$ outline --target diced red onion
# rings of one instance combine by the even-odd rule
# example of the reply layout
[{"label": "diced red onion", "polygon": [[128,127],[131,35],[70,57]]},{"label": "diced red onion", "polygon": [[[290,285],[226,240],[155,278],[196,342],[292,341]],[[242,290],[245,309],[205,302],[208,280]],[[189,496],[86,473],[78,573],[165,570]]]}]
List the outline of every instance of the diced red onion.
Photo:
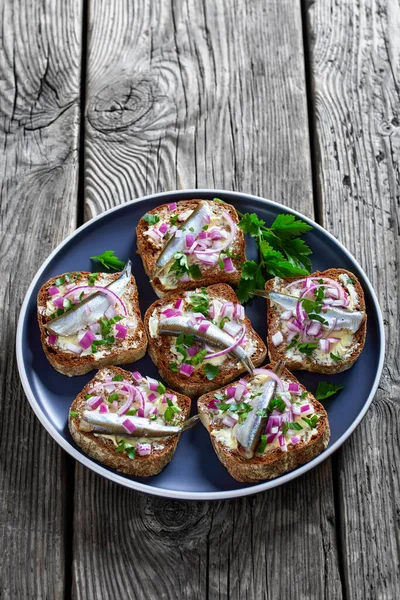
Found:
[{"label": "diced red onion", "polygon": [[100,324],[97,322],[95,322],[89,325],[89,327],[90,331],[95,334],[100,332],[101,328],[100,329]]},{"label": "diced red onion", "polygon": [[300,389],[299,384],[295,383],[289,383],[289,384],[288,388],[290,392],[294,392],[295,393],[299,392]]},{"label": "diced red onion", "polygon": [[132,372],[132,377],[136,380],[134,381],[140,382],[142,380],[142,376],[139,372],[135,371],[137,372]]},{"label": "diced red onion", "polygon": [[166,317],[167,318],[178,316],[182,316],[182,312],[181,311],[170,308],[168,308],[161,312],[161,315]]},{"label": "diced red onion", "polygon": [[226,317],[231,318],[233,317],[234,307],[233,303],[231,302],[224,302],[221,309],[221,313],[220,314],[221,318]]},{"label": "diced red onion", "polygon": [[176,210],[177,208],[177,203],[175,202],[168,204],[168,208],[171,212]]},{"label": "diced red onion", "polygon": [[300,406],[293,403],[292,408],[293,415],[299,416],[301,413]]},{"label": "diced red onion", "polygon": [[279,331],[276,332],[276,333],[272,335],[272,343],[273,343],[275,347],[280,345],[283,341],[283,336],[281,332]]},{"label": "diced red onion", "polygon": [[48,289],[48,292],[50,296],[53,296],[60,293],[59,289],[57,287],[53,286]]},{"label": "diced red onion", "polygon": [[175,309],[179,311],[181,311],[183,307],[184,303],[184,300],[182,298],[178,298],[175,303],[174,306]]},{"label": "diced red onion", "polygon": [[227,257],[223,259],[224,267],[224,271],[228,273],[229,273],[235,270],[232,260],[230,257]]},{"label": "diced red onion", "polygon": [[301,328],[297,326],[294,322],[288,322],[287,325],[287,327],[290,331],[298,333],[301,331]]},{"label": "diced red onion", "polygon": [[158,381],[148,376],[146,377],[148,386],[151,391],[157,391],[157,390],[159,383]]},{"label": "diced red onion", "polygon": [[138,443],[136,447],[138,452],[139,456],[146,456],[151,454],[151,444],[149,443]]},{"label": "diced red onion", "polygon": [[195,252],[196,256],[202,263],[210,265],[216,265],[218,262],[219,258],[218,254],[206,254],[202,252]]},{"label": "diced red onion", "polygon": [[215,399],[212,400],[208,403],[207,408],[210,410],[218,410],[218,408],[215,403]]},{"label": "diced red onion", "polygon": [[131,434],[135,431],[136,427],[132,421],[128,418],[122,422],[122,425],[127,432]]},{"label": "diced red onion", "polygon": [[191,215],[193,211],[192,209],[187,209],[179,214],[178,219],[181,222],[186,221]]},{"label": "diced red onion", "polygon": [[100,406],[99,412],[102,413],[108,413],[109,411],[109,410],[108,406],[103,403]]},{"label": "diced red onion", "polygon": [[89,330],[88,330],[79,341],[79,345],[85,350],[89,348],[94,340],[96,339],[95,335]]},{"label": "diced red onion", "polygon": [[272,371],[265,369],[259,368],[261,369],[255,369],[253,373],[255,375],[266,375],[275,381],[282,392],[284,390],[284,386],[282,380]]},{"label": "diced red onion", "polygon": [[54,345],[55,344],[57,340],[57,336],[53,334],[50,334],[48,338],[48,342],[50,345]]},{"label": "diced red onion", "polygon": [[97,409],[102,403],[103,401],[103,397],[101,396],[94,396],[87,401],[87,406],[91,408],[93,410]]},{"label": "diced red onion", "polygon": [[125,306],[121,299],[113,292],[107,287],[95,286],[79,286],[71,290],[63,297],[66,298],[78,291],[83,292],[81,291],[94,292],[100,292],[108,297],[111,303],[118,305],[124,315],[127,315],[127,311]]},{"label": "diced red onion", "polygon": [[147,399],[148,399],[149,402],[153,402],[157,397],[157,395],[153,393],[152,393],[150,394],[149,394]]},{"label": "diced red onion", "polygon": [[198,329],[199,332],[203,333],[207,332],[208,328],[210,327],[210,323],[206,322],[201,322]]},{"label": "diced red onion", "polygon": [[318,343],[319,343],[319,347],[321,351],[321,352],[326,354],[330,352],[330,343],[328,339],[320,339]]},{"label": "diced red onion", "polygon": [[288,344],[293,340],[296,335],[299,335],[294,331],[293,331],[289,333],[286,339],[286,341]]},{"label": "diced red onion", "polygon": [[283,320],[287,321],[288,320],[292,317],[292,313],[293,314],[291,310],[286,310],[288,311],[284,311],[280,316],[280,319]]},{"label": "diced red onion", "polygon": [[106,319],[110,319],[116,315],[117,313],[113,305],[110,305],[105,312],[104,315]]},{"label": "diced red onion", "polygon": [[318,321],[312,321],[310,325],[308,326],[307,331],[307,335],[312,336],[316,336],[320,333],[321,327],[321,323]]},{"label": "diced red onion", "polygon": [[114,384],[115,383],[109,382],[108,381],[106,385],[104,385],[104,389],[110,394],[114,392],[116,388]]},{"label": "diced red onion", "polygon": [[64,297],[63,297],[59,296],[61,297],[55,298],[53,300],[54,305],[58,308],[64,308]]},{"label": "diced red onion", "polygon": [[225,391],[225,395],[228,397],[230,397],[234,396],[236,391],[236,387],[232,386],[228,386]]},{"label": "diced red onion", "polygon": [[229,321],[225,323],[224,322],[223,330],[233,337],[234,337],[241,331],[242,327],[240,324],[233,322]]},{"label": "diced red onion", "polygon": [[117,329],[116,337],[121,339],[125,339],[127,334],[128,329],[126,326],[119,323],[118,322],[115,326],[116,331]]},{"label": "diced red onion", "polygon": [[194,242],[194,235],[190,234],[187,234],[185,237],[185,241],[186,247],[190,249],[192,245]]},{"label": "diced red onion", "polygon": [[162,223],[159,227],[159,230],[164,236],[167,231],[168,231],[169,227],[170,226],[166,223]]},{"label": "diced red onion", "polygon": [[208,232],[208,237],[213,241],[217,241],[222,239],[222,235],[220,231],[218,229],[214,228]]},{"label": "diced red onion", "polygon": [[234,397],[237,402],[239,402],[243,395],[244,389],[245,391],[245,386],[241,385],[243,384],[238,383],[238,384],[235,391]]},{"label": "diced red onion", "polygon": [[193,366],[183,363],[180,368],[179,370],[180,374],[187,376],[191,376],[194,370]]},{"label": "diced red onion", "polygon": [[68,343],[66,346],[66,349],[76,354],[80,354],[83,350],[84,349],[80,346],[72,343]]},{"label": "diced red onion", "polygon": [[189,356],[193,357],[194,356],[198,353],[198,351],[196,347],[192,346],[193,347],[188,348],[187,353],[188,351]]},{"label": "diced red onion", "polygon": [[149,228],[148,230],[144,232],[144,236],[145,235],[152,239],[152,240],[158,244],[160,243],[161,239],[161,238],[160,234],[158,230],[153,228]]},{"label": "diced red onion", "polygon": [[229,415],[225,415],[227,416],[224,416],[221,422],[222,422],[222,424],[230,428],[234,426],[236,423],[236,421]]},{"label": "diced red onion", "polygon": [[301,413],[308,412],[310,408],[310,405],[306,404],[308,405],[305,405],[301,406],[300,411]]},{"label": "diced red onion", "polygon": [[245,312],[244,308],[241,304],[237,303],[234,308],[234,317],[240,320],[243,320],[245,317]]},{"label": "diced red onion", "polygon": [[300,442],[300,437],[297,435],[296,435],[291,438],[291,442],[294,446],[295,445]]}]

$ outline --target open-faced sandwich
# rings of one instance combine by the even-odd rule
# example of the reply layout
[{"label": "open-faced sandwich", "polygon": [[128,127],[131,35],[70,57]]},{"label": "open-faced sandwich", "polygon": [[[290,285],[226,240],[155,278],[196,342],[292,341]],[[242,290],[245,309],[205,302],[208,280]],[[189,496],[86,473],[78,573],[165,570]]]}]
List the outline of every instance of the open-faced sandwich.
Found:
[{"label": "open-faced sandwich", "polygon": [[157,295],[162,297],[174,290],[184,291],[216,283],[227,283],[235,285],[239,282],[241,274],[239,265],[246,260],[244,236],[238,225],[238,216],[234,206],[216,201],[194,200],[182,201],[162,205],[146,213],[139,222],[137,229],[138,252],[141,256],[145,270]]},{"label": "open-faced sandwich", "polygon": [[284,359],[289,370],[304,370],[322,373],[337,373],[350,368],[358,358],[364,346],[366,334],[366,316],[364,294],[361,286],[355,275],[345,269],[330,269],[322,272],[318,271],[306,277],[285,279],[275,278],[265,283],[268,314],[268,351],[270,360],[274,362]]},{"label": "open-faced sandwich", "polygon": [[144,320],[149,339],[149,354],[164,380],[172,387],[192,397],[217,388],[234,379],[246,370],[250,372],[264,361],[266,354],[266,346],[252,327],[250,322],[231,287],[225,284],[218,284],[207,287],[172,295],[164,299],[156,301],[147,311]]},{"label": "open-faced sandwich", "polygon": [[188,420],[191,403],[189,398],[165,388],[162,383],[149,377],[142,377],[138,372],[130,373],[115,366],[101,369],[83,389],[72,404],[69,415],[69,429],[74,440],[86,454],[105,465],[127,474],[139,476],[150,476],[159,473],[171,460],[176,449],[180,433],[197,423],[197,417]]},{"label": "open-faced sandwich", "polygon": [[49,361],[56,370],[68,376],[82,375],[93,369],[110,365],[131,363],[143,357],[147,347],[147,339],[139,309],[137,287],[131,272],[130,261],[121,273],[110,274],[102,273],[77,272],[67,273],[51,279],[44,284],[38,293],[38,319],[43,349]]},{"label": "open-faced sandwich", "polygon": [[210,438],[218,458],[236,480],[244,482],[254,482],[275,478],[313,459],[327,447],[330,435],[329,423],[325,409],[298,381],[280,362],[275,365],[268,365],[228,386],[201,396],[198,401],[198,409],[201,421],[209,432]]}]

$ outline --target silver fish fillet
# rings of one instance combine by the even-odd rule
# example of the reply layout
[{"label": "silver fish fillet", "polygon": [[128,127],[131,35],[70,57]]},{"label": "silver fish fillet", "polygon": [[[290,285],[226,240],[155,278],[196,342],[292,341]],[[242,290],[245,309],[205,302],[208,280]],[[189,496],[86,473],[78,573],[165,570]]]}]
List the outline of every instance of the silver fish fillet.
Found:
[{"label": "silver fish fillet", "polygon": [[[267,408],[276,391],[276,382],[271,378],[263,385],[261,395],[254,397],[251,402],[252,409],[248,414],[243,423],[237,425],[235,432],[236,438],[240,445],[238,449],[244,458],[248,459],[252,458],[259,444],[262,431],[266,424],[268,417],[263,417],[257,414],[257,412]],[[283,361],[279,361],[273,369],[273,372],[280,376],[284,366]]]},{"label": "silver fish fillet", "polygon": [[[116,413],[102,413],[95,411],[85,410],[82,415],[79,425],[79,430],[87,432],[94,432],[108,434],[119,434],[128,435],[132,437],[149,437],[156,438],[167,437],[179,434],[197,424],[199,418],[197,414],[180,425],[175,426],[169,425],[162,425],[156,422],[143,417],[129,416],[124,415],[120,416]],[[132,433],[128,433],[122,424],[127,418],[134,424],[136,428]]]},{"label": "silver fish fillet", "polygon": [[[185,230],[189,233],[193,233],[194,237],[198,235],[206,223],[205,218],[210,215],[208,204],[201,201],[196,208],[188,218],[179,228],[179,230]],[[171,261],[176,253],[184,251],[185,245],[185,235],[178,237],[174,234],[169,240],[158,258],[156,262],[156,266],[159,272]]]},{"label": "silver fish fillet", "polygon": [[[190,317],[177,316],[164,319],[159,322],[158,329],[159,335],[165,335],[178,336],[182,332],[186,335],[194,335],[196,339],[209,344],[214,347],[226,349],[234,345],[235,339],[227,333],[212,323],[210,323],[206,332],[199,331],[198,325],[194,325],[190,323],[191,319]],[[248,371],[252,373],[255,368],[250,358],[242,347],[236,346],[230,353],[242,362]]]},{"label": "silver fish fillet", "polygon": [[[45,326],[48,331],[57,335],[64,336],[72,335],[76,333],[86,326],[98,321],[104,314],[110,304],[109,298],[100,291],[94,293],[68,311],[45,324]],[[129,260],[121,273],[120,277],[105,287],[114,292],[117,296],[121,296],[127,284],[129,283],[131,275],[131,262]],[[86,306],[89,306],[91,311],[89,315],[86,312]]]},{"label": "silver fish fillet", "polygon": [[[365,319],[366,315],[365,311],[352,311],[330,306],[328,309],[321,311],[320,315],[328,324],[322,324],[323,327],[333,330],[347,330],[353,333],[357,332],[361,325]],[[264,295],[270,299],[270,301],[277,304],[286,310],[294,310],[299,300],[295,297],[274,292],[265,292],[265,294],[256,294],[259,295]]]}]

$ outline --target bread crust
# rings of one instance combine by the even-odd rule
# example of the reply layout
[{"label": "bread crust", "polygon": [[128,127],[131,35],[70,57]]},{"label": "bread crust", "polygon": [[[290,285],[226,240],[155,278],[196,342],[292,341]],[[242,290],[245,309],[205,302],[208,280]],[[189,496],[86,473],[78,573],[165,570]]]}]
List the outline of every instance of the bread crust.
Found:
[{"label": "bread crust", "polygon": [[[279,360],[285,360],[288,370],[307,370],[305,371],[327,374],[334,374],[342,372],[351,368],[358,358],[365,344],[367,325],[367,316],[358,331],[354,335],[354,348],[350,356],[346,361],[342,361],[329,365],[324,365],[317,363],[305,356],[302,361],[292,360],[286,356],[286,346],[282,344],[276,347],[272,341],[272,336],[280,329],[279,318],[278,314],[271,305],[270,301],[267,297],[267,339],[268,355],[270,360],[275,363]],[[309,275],[309,277],[328,277],[332,279],[338,280],[339,275],[344,274],[354,279],[354,286],[358,296],[357,310],[366,310],[364,293],[360,283],[356,276],[348,270],[332,268],[324,271],[317,271]],[[265,285],[265,289],[270,292],[273,291],[274,279],[270,279]],[[286,283],[300,279],[298,276],[291,278],[281,279]]]},{"label": "bread crust", "polygon": [[[70,377],[85,374],[94,369],[99,369],[111,365],[132,363],[140,359],[145,355],[147,347],[147,338],[139,307],[138,294],[135,278],[131,275],[129,300],[133,310],[133,314],[137,321],[137,325],[135,336],[140,340],[138,345],[134,348],[119,348],[102,357],[97,358],[93,355],[82,356],[68,353],[49,345],[46,340],[48,335],[45,325],[48,320],[45,314],[40,313],[40,309],[46,308],[49,288],[55,286],[55,280],[63,275],[59,275],[56,277],[52,278],[45,283],[38,292],[37,303],[38,308],[37,315],[40,332],[40,336],[43,349],[46,356],[51,365],[59,372]],[[120,273],[107,274],[110,282],[118,278]],[[88,278],[90,272],[80,272],[81,278]],[[71,274],[76,275],[76,271]]]},{"label": "bread crust", "polygon": [[[131,373],[118,367],[109,367],[97,373],[92,380],[88,382],[73,402],[70,410],[80,413],[77,417],[72,417],[69,413],[68,424],[69,430],[76,444],[91,458],[106,466],[128,475],[147,477],[160,473],[171,460],[176,449],[181,434],[171,437],[161,451],[153,449],[151,454],[147,456],[137,456],[132,460],[124,452],[116,453],[113,441],[107,438],[97,437],[92,433],[79,430],[80,415],[86,402],[85,396],[95,383],[101,380],[99,375],[105,372],[113,376],[122,375],[134,385],[138,385]],[[189,416],[191,407],[191,401],[188,397],[167,389],[166,392],[176,394],[179,406],[186,420]]]},{"label": "bread crust", "polygon": [[[171,371],[168,363],[176,359],[170,352],[170,348],[176,338],[165,336],[152,339],[149,327],[150,317],[156,307],[164,307],[182,296],[176,292],[166,298],[158,300],[147,309],[144,319],[144,323],[149,342],[148,353],[160,374],[170,387],[188,395],[193,398],[201,394],[215,389],[230,382],[246,370],[244,366],[233,368],[224,368],[224,362],[220,367],[218,375],[214,380],[210,381],[201,373],[201,369],[194,371],[190,378]],[[257,345],[257,350],[251,357],[254,365],[258,366],[265,360],[267,348],[265,344],[252,327],[250,320],[246,316],[245,323],[247,328]],[[210,298],[217,298],[232,302],[238,302],[237,296],[231,287],[226,284],[215,284],[207,288]]]},{"label": "bread crust", "polygon": [[[194,289],[198,287],[204,287],[218,283],[226,283],[235,286],[239,283],[241,276],[240,264],[246,260],[246,247],[243,233],[241,229],[237,228],[234,244],[234,252],[235,256],[232,260],[235,267],[235,271],[228,273],[214,266],[208,265],[201,265],[203,276],[201,279],[184,282],[180,282],[178,287],[171,289],[166,288],[162,283],[159,278],[154,276],[155,272],[155,265],[163,248],[159,249],[144,232],[148,229],[148,224],[142,216],[136,229],[138,253],[142,259],[144,269],[157,296],[162,298],[171,293],[180,292]],[[200,199],[191,199],[177,202],[177,210],[174,214],[180,213],[190,209],[195,209],[198,203],[205,201]],[[211,201],[206,201],[221,208],[221,212],[228,211],[235,223],[239,222],[236,209],[230,204],[221,204]],[[168,204],[163,204],[149,211],[148,214],[159,214],[163,211],[168,211]]]},{"label": "bread crust", "polygon": [[[310,461],[320,454],[327,447],[330,436],[330,431],[327,413],[321,403],[309,392],[308,400],[313,404],[315,411],[322,415],[317,424],[317,432],[308,443],[302,441],[294,446],[289,444],[287,452],[283,452],[279,449],[274,450],[267,455],[257,455],[250,459],[246,459],[236,450],[231,450],[215,438],[211,433],[216,427],[212,425],[208,417],[207,406],[214,396],[215,392],[202,395],[198,400],[197,404],[200,417],[203,424],[209,432],[212,445],[219,459],[234,479],[241,482],[254,482],[273,479],[298,467]],[[307,390],[287,368],[283,369],[282,377],[298,384],[303,392]],[[215,391],[219,393],[225,393],[226,385]],[[261,367],[267,369],[273,369],[273,363]],[[250,380],[252,375],[246,375],[243,379]]]}]

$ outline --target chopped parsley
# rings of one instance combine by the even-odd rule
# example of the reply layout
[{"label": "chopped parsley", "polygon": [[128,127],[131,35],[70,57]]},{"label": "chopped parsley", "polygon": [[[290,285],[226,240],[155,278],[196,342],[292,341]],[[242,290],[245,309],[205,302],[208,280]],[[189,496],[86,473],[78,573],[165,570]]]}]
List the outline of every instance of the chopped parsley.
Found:
[{"label": "chopped parsley", "polygon": [[123,381],[124,377],[123,375],[117,375],[113,377],[112,381]]},{"label": "chopped parsley", "polygon": [[163,416],[165,421],[168,422],[172,420],[175,413],[180,413],[181,409],[177,406],[174,405],[172,401],[169,399],[167,400],[168,406]]},{"label": "chopped parsley", "polygon": [[143,218],[150,226],[156,225],[160,220],[160,218],[158,215],[154,215],[149,213],[146,213]]},{"label": "chopped parsley", "polygon": [[76,418],[77,417],[79,413],[76,411],[70,410],[70,413],[69,413],[72,418]]},{"label": "chopped parsley", "polygon": [[296,346],[299,340],[299,335],[296,335],[286,347],[286,350],[290,350],[292,348]]},{"label": "chopped parsley", "polygon": [[318,321],[321,323],[325,325],[329,325],[328,321],[319,315],[317,314],[311,313],[307,315],[310,320]]},{"label": "chopped parsley", "polygon": [[323,381],[319,383],[314,397],[318,400],[322,400],[332,396],[342,390],[344,386],[330,383],[327,381]]},{"label": "chopped parsley", "polygon": [[118,445],[115,449],[116,452],[126,452],[127,456],[131,459],[135,459],[136,457],[136,449],[132,444],[127,441],[122,439],[118,444]]},{"label": "chopped parsley", "polygon": [[200,313],[207,317],[209,316],[209,305],[210,301],[208,292],[206,288],[201,288],[201,292],[195,292],[191,293],[187,299],[187,303],[192,306],[192,311]]},{"label": "chopped parsley", "polygon": [[213,365],[209,363],[205,363],[204,366],[204,371],[206,376],[208,380],[212,380],[216,378],[218,376],[219,370],[218,366]]},{"label": "chopped parsley", "polygon": [[177,223],[178,219],[178,216],[180,215],[173,215],[170,219],[170,223],[171,225],[175,225]]},{"label": "chopped parsley", "polygon": [[314,414],[309,418],[305,417],[301,417],[303,421],[305,421],[309,426],[312,430],[316,425],[317,423],[319,418],[318,415]]},{"label": "chopped parsley", "polygon": [[342,357],[341,356],[332,352],[331,351],[330,356],[335,362],[340,362],[338,361],[342,360]]},{"label": "chopped parsley", "polygon": [[119,398],[119,394],[115,392],[115,393],[110,394],[107,399],[110,404],[116,400],[117,402]]},{"label": "chopped parsley", "polygon": [[170,272],[174,272],[178,278],[182,277],[185,275],[189,275],[193,279],[201,279],[202,275],[200,270],[199,265],[195,264],[189,265],[187,256],[183,253],[177,252],[174,256],[175,261],[170,268]]},{"label": "chopped parsley", "polygon": [[118,271],[124,269],[124,263],[115,256],[115,252],[112,250],[105,250],[101,255],[97,255],[90,257],[92,261],[96,261],[101,263],[105,267],[112,270]]},{"label": "chopped parsley", "polygon": [[59,278],[58,277],[55,281],[55,284],[58,286],[66,284],[65,283],[65,278],[64,276]]},{"label": "chopped parsley", "polygon": [[176,363],[174,362],[170,362],[169,364],[169,368],[170,368],[172,372],[176,373],[179,372],[179,369]]},{"label": "chopped parsley", "polygon": [[285,422],[284,424],[283,422],[282,431],[284,435],[289,429],[292,430],[299,431],[303,429],[303,427],[297,422]]},{"label": "chopped parsley", "polygon": [[317,348],[317,343],[313,342],[309,343],[302,343],[298,345],[298,350],[309,358],[313,357],[312,356],[313,351]]},{"label": "chopped parsley", "polygon": [[164,384],[160,382],[158,382],[157,389],[158,394],[164,394],[166,390],[166,388]]},{"label": "chopped parsley", "polygon": [[260,442],[257,451],[258,454],[262,454],[265,450],[267,443],[267,436],[263,434],[262,434],[260,438]]},{"label": "chopped parsley", "polygon": [[100,273],[90,273],[88,279],[88,285],[90,286],[94,286],[99,274]]}]

